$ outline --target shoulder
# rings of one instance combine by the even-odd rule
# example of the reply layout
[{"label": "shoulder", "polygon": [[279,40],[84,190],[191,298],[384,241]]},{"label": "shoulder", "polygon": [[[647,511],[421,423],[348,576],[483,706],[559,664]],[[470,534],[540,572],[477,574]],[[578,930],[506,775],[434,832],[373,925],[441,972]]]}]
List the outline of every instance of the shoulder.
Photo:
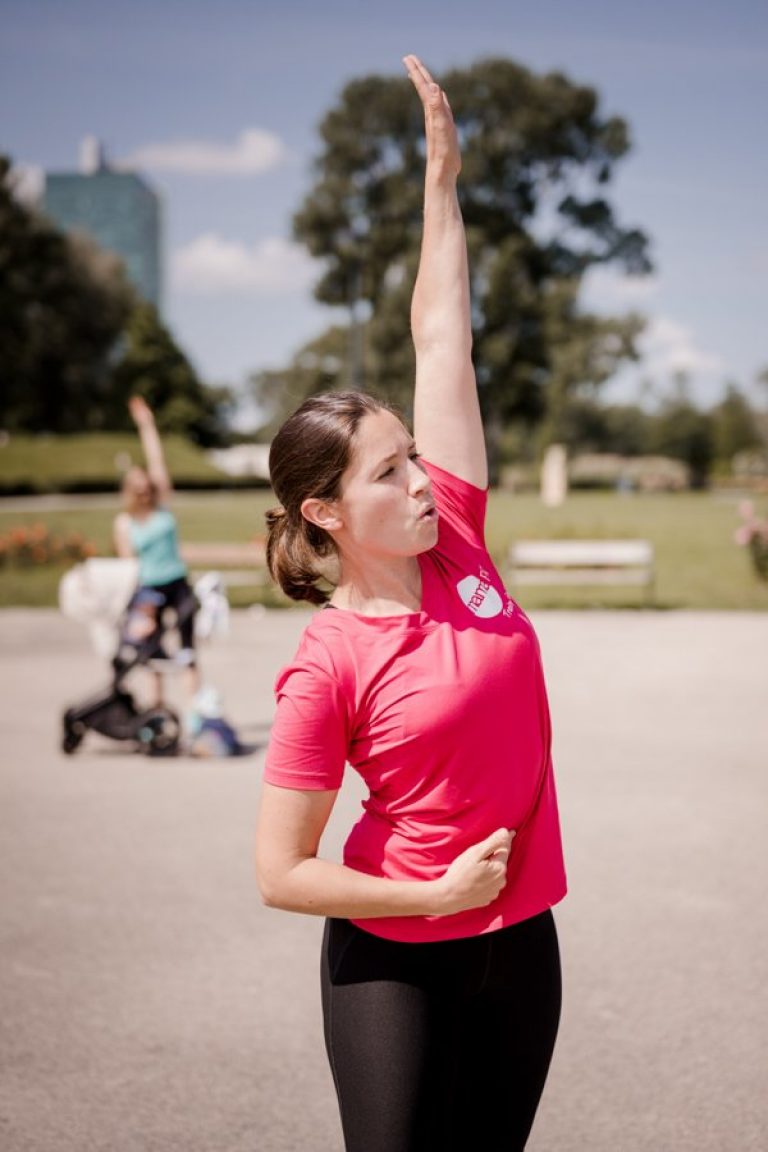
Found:
[{"label": "shoulder", "polygon": [[134,556],[135,550],[132,529],[132,521],[130,515],[126,512],[120,512],[115,517],[113,523],[113,543],[118,556],[123,557]]},{"label": "shoulder", "polygon": [[302,635],[293,659],[279,671],[275,683],[276,714],[270,739],[270,762],[274,767],[275,758],[290,748],[292,760],[296,755],[297,747],[304,748],[311,761],[315,761],[321,753],[326,756],[330,747],[339,743],[338,752],[342,763],[347,741],[354,725],[357,697],[357,679],[351,662],[342,650],[335,650],[333,641],[324,635],[324,630],[310,624]]},{"label": "shoulder", "polygon": [[290,675],[299,672],[305,677],[315,677],[321,681],[325,679],[335,681],[341,686],[347,685],[354,679],[353,646],[338,613],[331,610],[318,610],[302,634],[293,659],[282,671],[278,680],[278,687]]},{"label": "shoulder", "polygon": [[279,674],[275,685],[278,696],[285,690],[300,688],[308,692],[316,690],[343,698],[352,714],[358,710],[381,676],[383,668],[389,666],[409,644],[408,633],[401,625],[394,627],[388,626],[385,618],[362,618],[342,610],[322,609],[316,612],[302,634],[293,659]]},{"label": "shoulder", "polygon": [[[433,463],[427,459],[423,463],[429,477],[433,495],[440,515],[442,526],[448,525],[459,535],[474,545],[484,543],[485,521],[488,497],[488,487],[481,488]],[[441,540],[445,534],[441,530]]]}]

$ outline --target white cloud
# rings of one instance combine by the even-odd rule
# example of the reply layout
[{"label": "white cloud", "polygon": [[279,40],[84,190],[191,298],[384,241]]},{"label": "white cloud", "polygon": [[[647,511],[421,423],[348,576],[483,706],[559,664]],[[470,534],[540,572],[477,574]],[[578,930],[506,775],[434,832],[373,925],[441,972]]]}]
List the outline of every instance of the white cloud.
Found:
[{"label": "white cloud", "polygon": [[611,311],[631,309],[642,309],[657,295],[659,287],[658,280],[652,276],[623,276],[604,268],[598,267],[590,270],[585,277],[582,286],[582,301],[585,307]]},{"label": "white cloud", "polygon": [[201,236],[176,252],[173,256],[171,274],[174,288],[181,292],[196,294],[250,293],[285,294],[305,291],[317,275],[317,266],[302,247],[281,238],[267,239],[252,247],[210,233]]},{"label": "white cloud", "polygon": [[11,177],[14,197],[20,202],[30,207],[34,207],[39,205],[43,197],[45,186],[45,174],[42,167],[35,165],[21,163],[13,166]]},{"label": "white cloud", "polygon": [[667,317],[658,316],[650,319],[647,327],[639,341],[644,371],[654,377],[668,377],[677,372],[684,372],[694,376],[722,373],[725,369],[723,361],[717,356],[698,347],[693,332],[688,328]]},{"label": "white cloud", "polygon": [[162,171],[188,173],[202,175],[224,175],[245,176],[252,175],[278,167],[288,159],[288,151],[279,136],[265,130],[254,128],[242,131],[234,143],[224,144],[207,141],[180,141],[146,145],[121,162],[121,167],[136,167]]},{"label": "white cloud", "polygon": [[653,313],[660,291],[660,281],[654,276],[622,276],[606,268],[594,268],[588,273],[584,280],[581,302],[584,307],[598,312],[617,313],[635,310],[646,316],[646,327],[637,342],[641,360],[637,367],[626,365],[626,371],[659,380],[667,380],[676,373],[683,372],[693,377],[711,377],[722,374],[726,369],[724,362],[716,355],[700,348],[694,331],[668,316]]}]

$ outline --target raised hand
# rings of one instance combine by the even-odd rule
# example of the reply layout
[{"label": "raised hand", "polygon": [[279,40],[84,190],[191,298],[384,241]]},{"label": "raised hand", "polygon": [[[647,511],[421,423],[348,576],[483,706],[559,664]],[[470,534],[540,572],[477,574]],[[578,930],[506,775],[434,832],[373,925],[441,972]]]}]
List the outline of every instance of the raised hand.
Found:
[{"label": "raised hand", "polygon": [[406,55],[403,60],[410,78],[421,100],[424,110],[428,166],[439,173],[457,177],[461,167],[461,157],[455,124],[447,97],[420,59],[414,55]]},{"label": "raised hand", "polygon": [[134,421],[139,428],[145,425],[154,424],[154,417],[152,411],[147,403],[141,396],[136,395],[129,398],[128,405],[130,413]]}]

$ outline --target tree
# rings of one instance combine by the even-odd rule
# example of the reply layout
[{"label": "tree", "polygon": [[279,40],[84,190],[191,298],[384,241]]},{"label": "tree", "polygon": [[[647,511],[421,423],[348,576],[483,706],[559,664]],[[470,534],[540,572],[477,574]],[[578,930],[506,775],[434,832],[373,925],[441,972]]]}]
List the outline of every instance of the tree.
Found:
[{"label": "tree", "polygon": [[651,435],[651,446],[654,452],[684,461],[691,469],[691,483],[694,488],[706,487],[715,453],[714,449],[713,426],[711,414],[700,410],[688,397],[681,378],[677,393],[665,401],[653,419]]},{"label": "tree", "polygon": [[764,367],[756,374],[756,383],[765,391],[768,399],[768,367]]},{"label": "tree", "polygon": [[42,216],[16,200],[10,161],[0,156],[0,418],[0,425],[11,430],[65,432],[132,429],[126,402],[132,391],[144,395],[154,406],[161,430],[181,433],[206,446],[221,439],[220,412],[230,398],[226,390],[205,388],[152,305],[137,299],[118,257],[100,248],[84,232],[66,236]]},{"label": "tree", "polygon": [[603,409],[606,431],[605,450],[628,456],[640,456],[649,453],[652,442],[652,430],[653,418],[642,406],[634,404],[608,405]]},{"label": "tree", "polygon": [[756,416],[756,423],[764,445],[768,448],[768,367],[764,367],[757,373],[755,383],[764,391],[766,400],[765,407],[761,406]]},{"label": "tree", "polygon": [[177,432],[203,446],[210,446],[221,442],[222,432],[219,410],[230,398],[226,389],[214,390],[204,386],[187,358],[174,340],[168,328],[162,323],[154,306],[141,300],[134,308],[125,327],[117,362],[111,374],[109,419],[111,428],[132,427],[128,414],[127,401],[131,394],[142,395],[152,407],[160,432]]},{"label": "tree", "polygon": [[735,384],[729,384],[724,397],[719,404],[714,407],[711,412],[714,453],[717,460],[724,464],[730,465],[735,455],[739,452],[760,446],[762,442],[756,416],[742,391]]},{"label": "tree", "polygon": [[[585,271],[593,265],[613,263],[636,275],[650,270],[646,238],[639,230],[620,227],[604,194],[615,165],[630,148],[625,121],[600,114],[597,92],[555,73],[540,76],[509,60],[489,59],[443,76],[462,142],[463,162],[460,196],[467,233],[473,288],[475,359],[486,422],[495,428],[508,419],[555,420],[564,394],[578,387],[597,387],[622,356],[633,355],[640,319],[604,320],[581,313],[577,306],[578,286]],[[402,403],[410,393],[413,369],[408,309],[421,235],[423,151],[423,117],[406,79],[371,76],[351,82],[319,126],[323,147],[315,166],[315,183],[295,217],[294,233],[326,267],[315,289],[318,300],[352,308],[362,299],[372,307],[364,385]]]},{"label": "tree", "polygon": [[69,238],[57,231],[45,218],[22,205],[15,197],[9,158],[0,156],[0,393],[0,425],[12,430],[68,432],[104,426],[103,399],[108,395],[111,351],[133,305],[134,297],[118,259],[100,250],[84,236]]},{"label": "tree", "polygon": [[301,347],[285,370],[267,370],[255,373],[249,378],[248,385],[251,397],[262,413],[264,422],[258,431],[259,439],[268,441],[278,429],[286,415],[297,407],[310,395],[349,386],[348,369],[348,349],[350,333],[345,329],[336,325]]},{"label": "tree", "polygon": [[578,283],[560,278],[543,295],[543,328],[548,350],[549,364],[546,391],[546,408],[540,430],[540,438],[544,444],[559,442],[572,446],[572,410],[574,406],[583,408],[596,400],[600,385],[612,377],[622,360],[637,360],[636,339],[645,324],[635,313],[619,317],[598,316],[579,311],[577,304]]}]

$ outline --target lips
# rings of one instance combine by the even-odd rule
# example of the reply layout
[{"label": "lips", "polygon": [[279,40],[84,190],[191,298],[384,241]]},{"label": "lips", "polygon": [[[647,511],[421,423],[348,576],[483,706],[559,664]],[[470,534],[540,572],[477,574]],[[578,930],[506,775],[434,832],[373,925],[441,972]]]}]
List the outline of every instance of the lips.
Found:
[{"label": "lips", "polygon": [[429,518],[436,517],[437,513],[436,505],[432,504],[423,510],[419,515],[418,519],[425,519]]}]

